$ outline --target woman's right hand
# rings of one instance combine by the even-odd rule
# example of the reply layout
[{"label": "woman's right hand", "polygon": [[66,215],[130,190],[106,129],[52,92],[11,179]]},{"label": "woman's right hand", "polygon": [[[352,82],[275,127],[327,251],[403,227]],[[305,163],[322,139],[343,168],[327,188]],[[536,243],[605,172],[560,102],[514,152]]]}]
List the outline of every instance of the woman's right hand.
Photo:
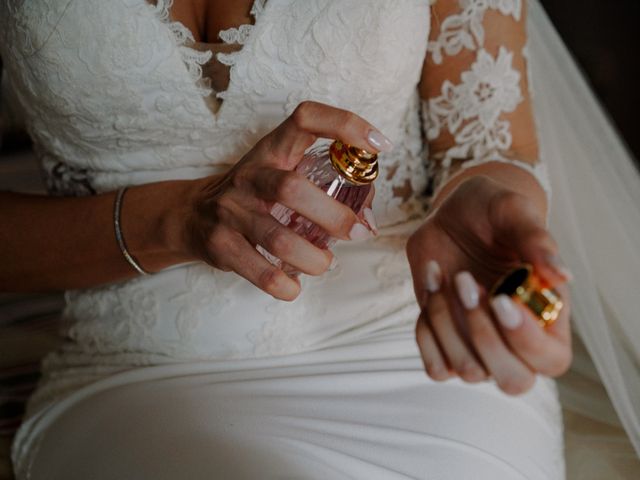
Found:
[{"label": "woman's right hand", "polygon": [[319,137],[336,138],[370,151],[388,151],[392,146],[389,140],[367,122],[353,113],[315,102],[302,102],[283,123],[263,138],[224,176],[209,177],[196,181],[182,236],[185,250],[189,255],[225,271],[234,271],[277,299],[294,300],[300,292],[300,282],[269,262],[254,248],[259,245],[305,274],[320,275],[328,269],[332,260],[331,252],[319,248],[281,224],[270,215],[271,207],[277,202],[291,208],[323,228],[335,238],[358,240],[367,238],[372,234],[351,209],[329,196],[295,170],[305,151]]}]

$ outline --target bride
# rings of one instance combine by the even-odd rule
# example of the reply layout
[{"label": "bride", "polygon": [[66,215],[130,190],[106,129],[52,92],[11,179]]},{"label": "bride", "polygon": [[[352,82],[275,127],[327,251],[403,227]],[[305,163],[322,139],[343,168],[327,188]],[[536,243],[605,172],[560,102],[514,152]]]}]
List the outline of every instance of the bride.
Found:
[{"label": "bride", "polygon": [[[603,285],[589,273],[594,250],[615,238],[634,239],[640,232],[637,209],[626,207],[624,229],[605,210],[620,198],[591,186],[614,176],[628,190],[638,180],[616,143],[608,150],[619,170],[595,180],[590,176],[595,138],[575,139],[602,119],[581,117],[575,95],[561,96],[562,63],[552,57],[562,50],[537,22],[537,37],[527,35],[527,4],[521,0],[269,1],[124,0],[98,1],[6,0],[0,3],[1,53],[11,89],[21,105],[54,198],[2,193],[0,290],[66,290],[66,343],[44,360],[44,376],[13,446],[13,460],[18,479],[211,478],[564,478],[561,410],[554,381],[571,363],[569,270],[562,264],[550,224],[575,275],[575,321],[600,370],[632,440],[638,448],[637,379],[623,379],[636,371],[637,348],[624,339],[638,330],[627,302],[612,305],[632,283],[622,284],[639,262],[625,243],[609,257],[628,274],[601,269]],[[325,194],[295,170],[306,149],[333,138],[379,155],[380,172],[373,200],[357,213]],[[537,276],[558,290],[564,305],[556,322],[543,327],[534,311],[505,294],[491,295],[490,288],[505,272],[522,263],[532,264]],[[269,213],[276,202],[292,208],[341,241],[330,253],[278,223]],[[587,240],[574,232],[589,209],[609,222],[607,232],[589,230]],[[542,142],[537,140],[527,61],[534,51],[533,79],[542,78],[535,105]],[[257,245],[305,274],[288,276],[259,253]],[[573,108],[576,125],[565,126],[563,108]],[[602,204],[578,204],[585,195],[596,195]]]}]

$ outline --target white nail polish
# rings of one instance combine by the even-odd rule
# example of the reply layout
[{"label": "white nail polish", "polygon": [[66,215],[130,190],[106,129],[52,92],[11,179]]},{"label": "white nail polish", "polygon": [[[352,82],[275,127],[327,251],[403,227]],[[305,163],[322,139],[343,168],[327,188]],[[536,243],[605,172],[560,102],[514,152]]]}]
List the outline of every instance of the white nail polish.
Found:
[{"label": "white nail polish", "polygon": [[455,277],[455,282],[458,295],[462,303],[467,310],[471,310],[477,308],[479,304],[480,293],[476,282],[471,274],[466,271],[458,273]]},{"label": "white nail polish", "polygon": [[427,290],[431,293],[435,293],[440,289],[442,278],[442,274],[441,269],[438,263],[434,260],[430,260],[427,264],[426,273],[426,284]]},{"label": "white nail polish", "polygon": [[371,129],[368,134],[367,139],[370,145],[374,147],[377,151],[386,152],[390,151],[393,147],[392,142],[380,132],[376,130]]},{"label": "white nail polish", "polygon": [[336,269],[338,265],[338,262],[337,257],[333,256],[330,264],[328,268],[328,271],[332,271]]},{"label": "white nail polish", "polygon": [[511,298],[507,295],[501,294],[491,299],[491,305],[499,322],[506,328],[512,330],[516,329],[522,324],[523,320],[522,314]]},{"label": "white nail polish", "polygon": [[374,233],[374,234],[378,235],[378,230],[374,215],[372,209],[368,208],[364,208],[363,213],[364,217],[366,221],[369,225]]},{"label": "white nail polish", "polygon": [[572,282],[574,280],[574,276],[570,270],[566,267],[557,267],[558,272],[563,276],[565,277],[565,278],[568,282]]},{"label": "white nail polish", "polygon": [[565,266],[561,259],[558,255],[548,255],[546,258],[547,264],[551,266],[554,269],[561,275],[567,279],[567,281],[572,281],[574,277],[570,270]]},{"label": "white nail polish", "polygon": [[356,222],[350,230],[349,237],[352,240],[359,241],[366,240],[372,238],[372,234],[370,230],[366,228],[362,223]]}]

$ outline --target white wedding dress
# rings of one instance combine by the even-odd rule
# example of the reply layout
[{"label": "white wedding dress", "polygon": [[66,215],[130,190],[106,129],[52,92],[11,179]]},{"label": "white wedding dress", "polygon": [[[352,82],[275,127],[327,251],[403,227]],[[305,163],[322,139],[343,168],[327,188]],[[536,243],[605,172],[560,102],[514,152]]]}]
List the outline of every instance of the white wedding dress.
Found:
[{"label": "white wedding dress", "polygon": [[[44,361],[45,378],[31,401],[28,417],[16,436],[13,458],[18,479],[328,478],[559,479],[564,475],[561,413],[554,381],[540,377],[531,392],[518,398],[502,394],[493,383],[471,385],[455,379],[441,384],[426,377],[413,336],[418,311],[403,247],[407,237],[423,217],[429,167],[423,141],[437,117],[451,129],[451,113],[425,114],[416,88],[427,49],[445,56],[455,54],[452,42],[428,46],[430,12],[428,0],[373,1],[291,0],[256,1],[252,10],[256,23],[221,33],[224,41],[243,45],[237,52],[218,55],[218,61],[231,67],[228,87],[216,96],[222,100],[219,110],[200,68],[211,60],[211,51],[195,48],[185,27],[169,19],[169,2],[149,5],[145,0],[5,0],[0,2],[1,50],[11,87],[22,105],[52,193],[83,195],[159,180],[199,177],[224,171],[304,100],[311,99],[354,111],[378,127],[396,144],[392,153],[383,155],[374,208],[382,232],[374,241],[337,244],[338,267],[320,278],[303,277],[303,294],[293,303],[277,302],[239,277],[201,264],[181,265],[151,276],[97,288],[67,292],[67,343]],[[460,0],[471,16],[460,16],[461,32],[478,36],[477,21],[489,9],[516,17],[524,6],[520,0]],[[609,386],[632,439],[637,441],[637,408],[629,400],[634,391],[613,380]],[[479,55],[477,60],[511,74],[508,52],[496,59]],[[545,46],[533,35],[533,56],[554,65]],[[471,148],[479,160],[499,158],[486,144]],[[600,351],[585,319],[587,345],[595,352],[614,350],[615,341]],[[560,177],[550,176],[555,198],[565,195]],[[543,168],[524,165],[549,189]],[[543,142],[542,147],[560,153],[562,142]],[[616,369],[609,352],[597,366]],[[541,113],[556,118],[548,103]]]}]

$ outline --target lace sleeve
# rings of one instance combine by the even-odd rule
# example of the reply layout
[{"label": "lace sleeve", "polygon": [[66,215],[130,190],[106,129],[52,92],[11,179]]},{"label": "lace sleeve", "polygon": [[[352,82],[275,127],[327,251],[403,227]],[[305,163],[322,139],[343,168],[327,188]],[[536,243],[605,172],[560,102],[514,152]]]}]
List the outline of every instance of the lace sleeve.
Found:
[{"label": "lace sleeve", "polygon": [[432,0],[433,9],[431,34],[420,87],[425,131],[429,144],[430,170],[435,196],[450,179],[468,168],[489,162],[506,162],[529,171],[550,197],[550,187],[545,167],[539,160],[537,141],[532,111],[526,55],[526,0]]}]

